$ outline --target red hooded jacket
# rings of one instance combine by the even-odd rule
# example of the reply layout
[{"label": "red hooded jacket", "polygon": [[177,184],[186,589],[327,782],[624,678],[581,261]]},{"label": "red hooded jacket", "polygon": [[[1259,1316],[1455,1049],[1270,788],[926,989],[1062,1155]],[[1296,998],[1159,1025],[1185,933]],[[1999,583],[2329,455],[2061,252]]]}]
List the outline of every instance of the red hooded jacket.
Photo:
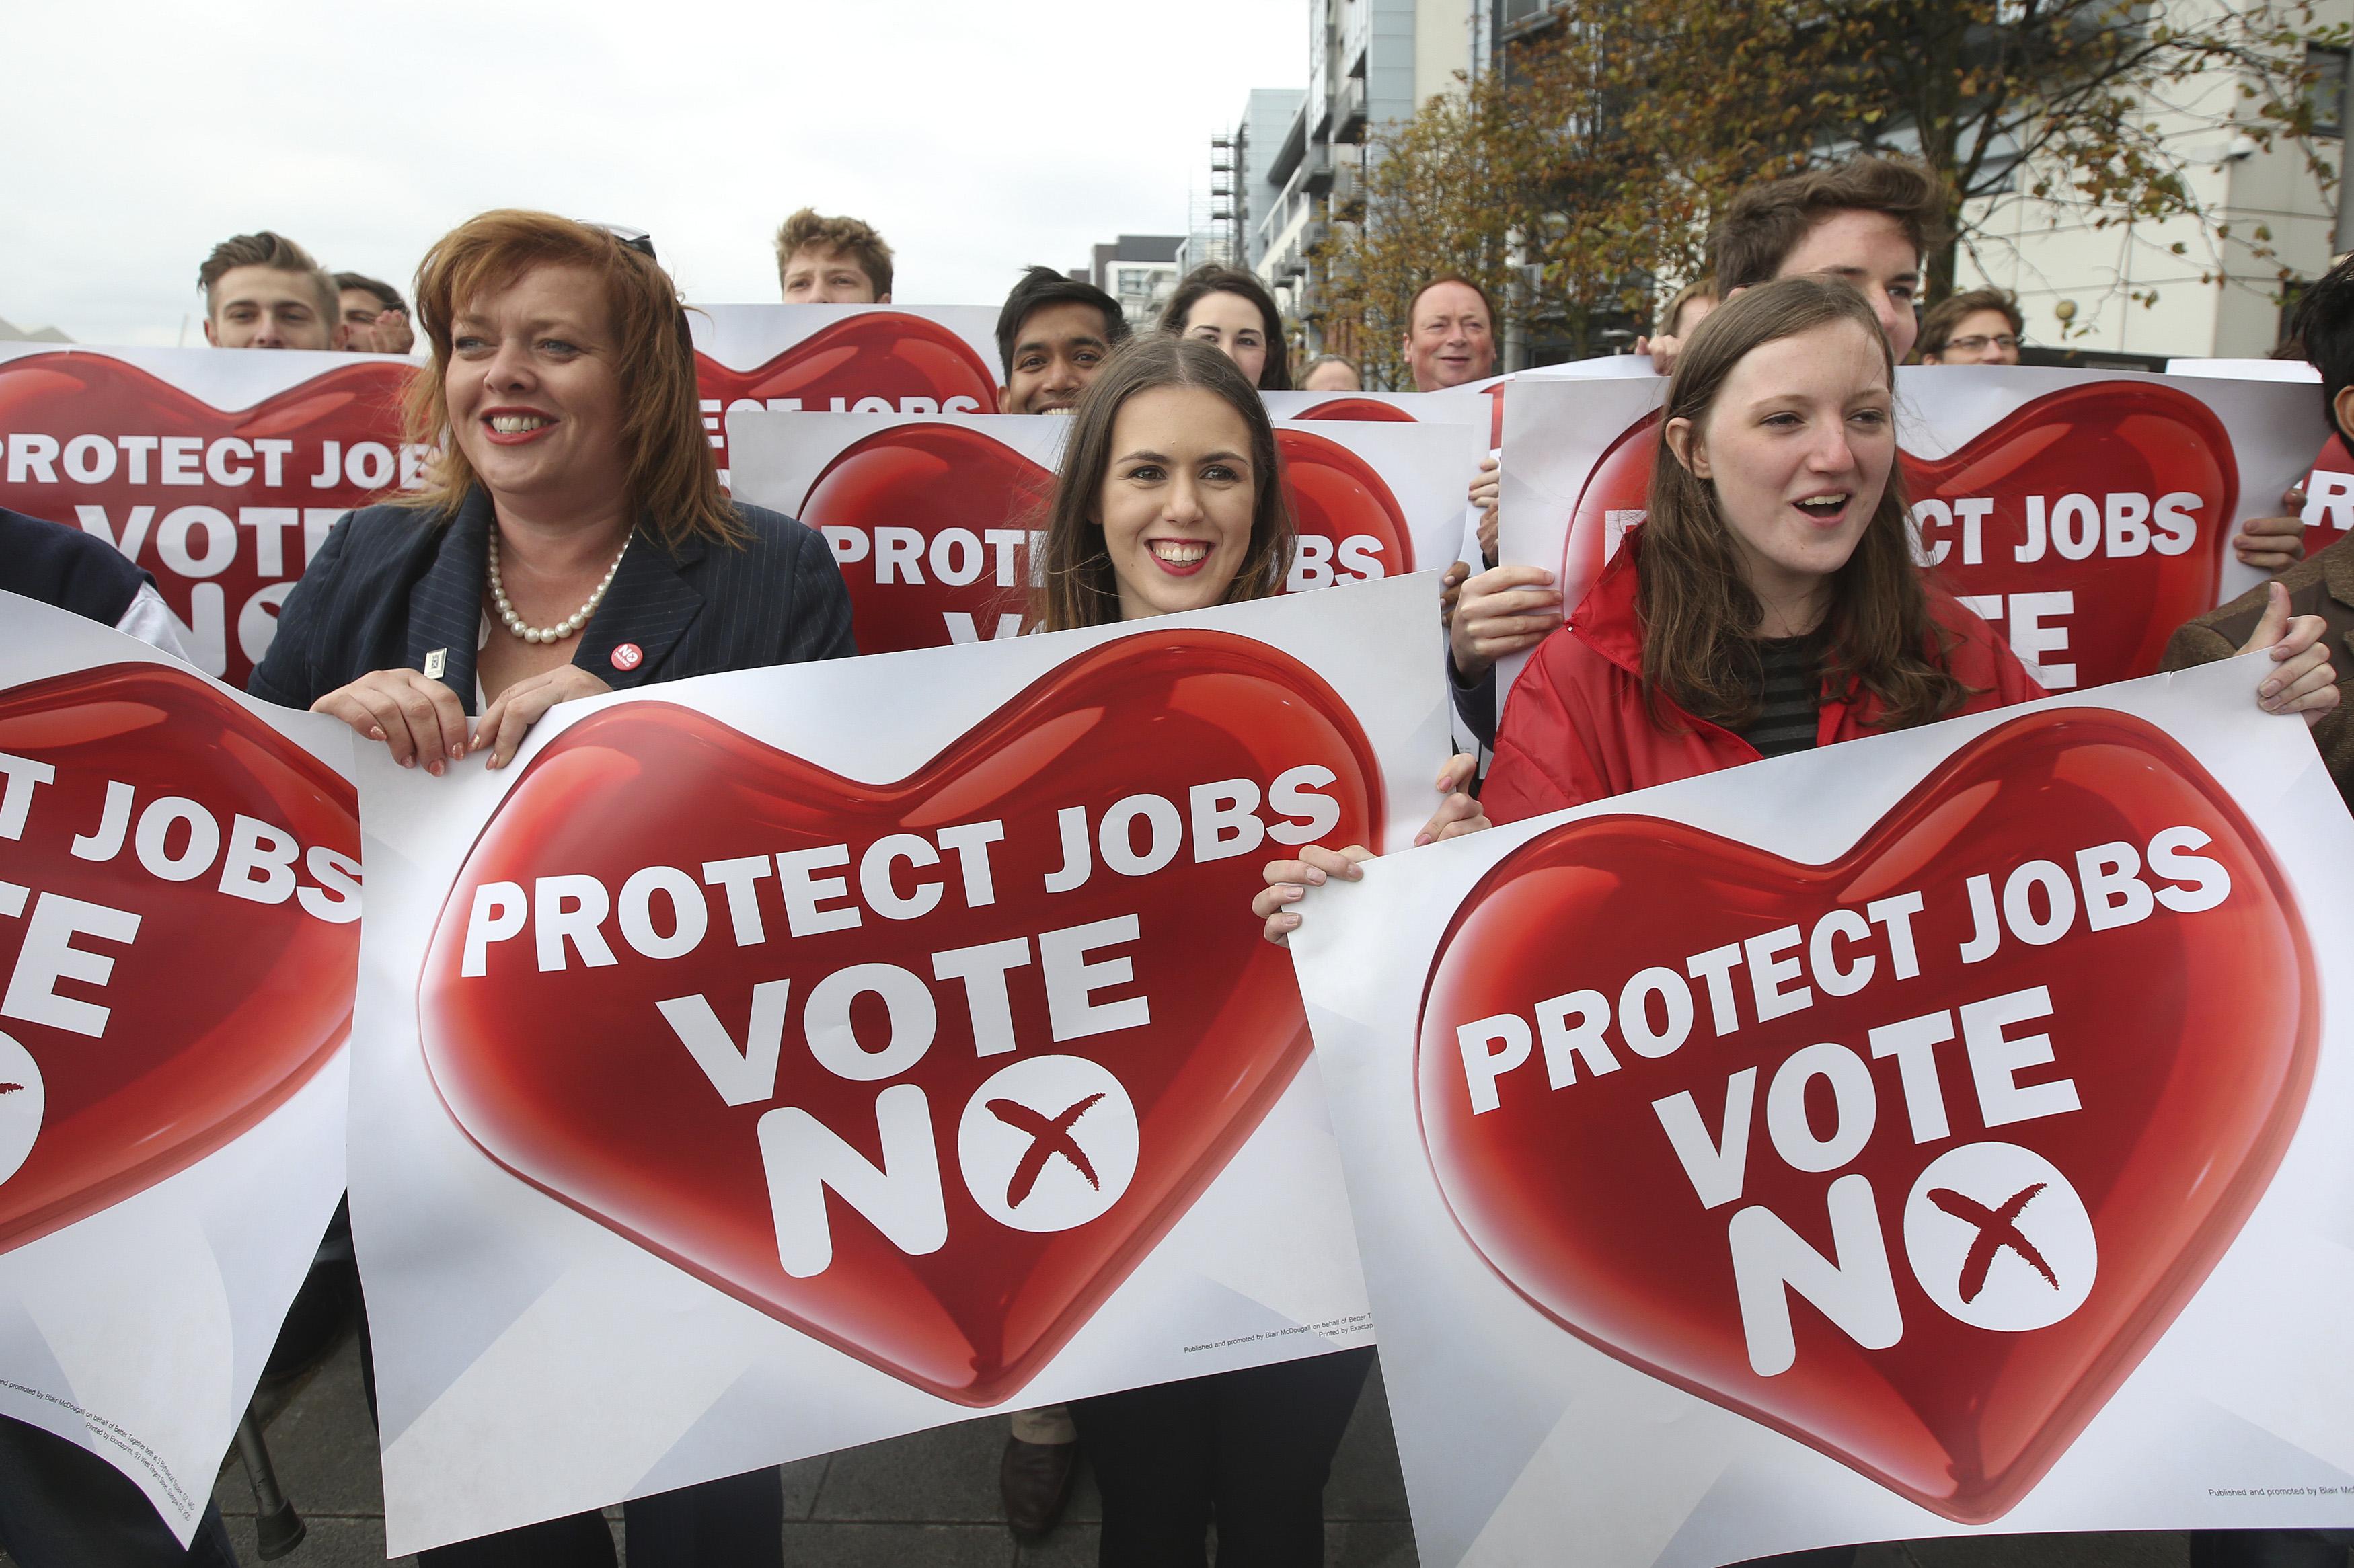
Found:
[{"label": "red hooded jacket", "polygon": [[[1580,603],[1570,622],[1541,642],[1510,692],[1480,800],[1491,821],[1506,823],[1762,758],[1748,742],[1717,725],[1686,715],[1662,693],[1658,705],[1675,733],[1659,728],[1646,707],[1640,681],[1642,637],[1637,609],[1638,529],[1628,533],[1619,552]],[[1945,662],[1973,694],[1955,714],[1978,713],[2041,696],[2042,690],[1988,623],[1932,585],[1929,589],[1933,618],[1956,641]],[[1880,729],[1881,703],[1868,692],[1836,693],[1825,690],[1819,712],[1817,746],[1826,746]]]}]

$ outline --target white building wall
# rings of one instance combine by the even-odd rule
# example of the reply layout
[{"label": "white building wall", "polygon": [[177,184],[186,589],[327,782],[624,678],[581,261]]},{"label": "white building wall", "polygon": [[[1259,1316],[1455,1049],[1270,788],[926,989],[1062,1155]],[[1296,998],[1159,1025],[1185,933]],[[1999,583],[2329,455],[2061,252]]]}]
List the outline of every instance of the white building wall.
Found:
[{"label": "white building wall", "polygon": [[[2178,105],[2154,111],[2170,147],[2192,161],[2191,187],[2232,228],[2234,238],[2221,247],[2221,281],[2200,281],[2219,260],[2215,243],[2190,220],[2095,227],[2088,211],[2007,194],[1975,205],[1969,216],[1988,232],[1975,257],[1966,248],[1956,265],[1956,289],[1993,285],[2017,293],[2031,344],[2160,356],[2260,356],[2272,352],[2279,326],[2277,268],[2287,265],[2299,278],[2316,278],[2330,265],[2335,208],[2304,166],[2302,151],[2284,141],[2267,152],[2251,152],[2230,117],[2242,103],[2236,78],[2218,70],[2177,90]],[[2354,0],[2322,0],[2318,22],[2354,20]],[[2175,0],[2176,19],[2192,25],[2214,8],[2205,0]],[[2269,230],[2274,259],[2259,261],[2247,243],[2260,226]],[[2064,300],[2076,313],[2065,327],[2056,312]],[[2323,155],[2335,163],[2338,143],[2323,142]],[[2153,291],[2157,298],[2146,305],[2130,296]],[[2023,167],[2015,184],[2032,184]]]}]

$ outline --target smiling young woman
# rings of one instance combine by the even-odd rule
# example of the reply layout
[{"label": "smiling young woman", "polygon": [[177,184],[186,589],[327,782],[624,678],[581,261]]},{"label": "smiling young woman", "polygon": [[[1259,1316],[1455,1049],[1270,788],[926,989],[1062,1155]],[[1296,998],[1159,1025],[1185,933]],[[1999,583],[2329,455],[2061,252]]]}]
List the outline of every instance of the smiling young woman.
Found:
[{"label": "smiling young woman", "polygon": [[[1272,429],[1259,395],[1231,358],[1206,342],[1154,334],[1123,345],[1080,397],[1059,472],[1028,628],[1054,632],[1269,597],[1280,590],[1295,540]],[[1070,1408],[1103,1496],[1099,1562],[1117,1565],[1204,1563],[1205,1534],[1214,1521],[1220,1561],[1307,1568],[1324,1563],[1321,1489],[1372,1360],[1371,1350],[1351,1350],[1077,1401]],[[1445,820],[1471,802],[1458,795],[1439,809]]]}]

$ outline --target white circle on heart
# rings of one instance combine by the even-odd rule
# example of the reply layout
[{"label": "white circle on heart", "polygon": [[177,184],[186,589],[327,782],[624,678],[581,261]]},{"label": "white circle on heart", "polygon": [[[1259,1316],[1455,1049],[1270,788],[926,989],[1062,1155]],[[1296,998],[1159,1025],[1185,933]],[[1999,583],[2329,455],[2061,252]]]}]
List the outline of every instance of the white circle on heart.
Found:
[{"label": "white circle on heart", "polygon": [[1988,1140],[1955,1148],[1935,1160],[1915,1179],[1903,1215],[1904,1245],[1915,1277],[1935,1304],[1963,1323],[1997,1331],[2023,1332],[2044,1328],[2068,1318],[2087,1299],[2097,1276],[2097,1243],[2088,1210],[2065,1176],[2040,1153],[2009,1143]]},{"label": "white circle on heart", "polygon": [[13,1177],[27,1159],[37,1138],[45,1110],[45,1090],[39,1067],[28,1052],[13,1037],[0,1033],[0,1183]]},{"label": "white circle on heart", "polygon": [[969,1099],[957,1133],[959,1160],[968,1191],[986,1214],[1013,1229],[1039,1234],[1066,1231],[1097,1218],[1115,1205],[1132,1181],[1138,1161],[1140,1132],[1133,1104],[1117,1077],[1097,1062],[1067,1054],[1044,1054],[1017,1060],[986,1080]]}]

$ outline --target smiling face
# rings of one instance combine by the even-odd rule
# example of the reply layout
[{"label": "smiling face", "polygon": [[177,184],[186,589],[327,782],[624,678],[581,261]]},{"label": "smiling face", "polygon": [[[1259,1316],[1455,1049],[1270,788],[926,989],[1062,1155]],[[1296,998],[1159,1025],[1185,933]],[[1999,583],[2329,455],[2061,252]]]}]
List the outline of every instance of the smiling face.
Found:
[{"label": "smiling face", "polygon": [[1815,223],[1777,270],[1776,278],[1815,274],[1840,278],[1858,289],[1872,306],[1899,364],[1910,355],[1919,331],[1915,307],[1920,289],[1921,253],[1897,219],[1884,212],[1848,209],[1834,211]]},{"label": "smiling face", "polygon": [[204,325],[207,341],[215,347],[230,348],[328,350],[339,346],[344,338],[340,322],[326,311],[314,275],[265,265],[248,265],[232,268],[221,274],[209,291],[210,313]]},{"label": "smiling face", "polygon": [[1425,289],[1414,302],[1411,329],[1403,349],[1418,391],[1436,391],[1487,376],[1494,371],[1495,355],[1492,324],[1478,291],[1459,282],[1440,282]]},{"label": "smiling face", "polygon": [[461,453],[503,507],[558,517],[609,513],[626,486],[628,460],[621,447],[623,412],[616,338],[602,285],[587,268],[551,265],[533,269],[511,283],[466,302],[454,315],[445,383],[447,412]]},{"label": "smiling face", "polygon": [[781,270],[782,299],[788,303],[881,303],[889,302],[888,294],[877,296],[874,281],[848,252],[810,245],[794,252]]},{"label": "smiling face", "polygon": [[1244,295],[1228,292],[1213,292],[1204,296],[1189,308],[1181,335],[1207,343],[1234,360],[1255,387],[1260,385],[1270,349],[1264,319],[1257,306]]},{"label": "smiling face", "polygon": [[1113,420],[1110,455],[1093,520],[1102,530],[1124,620],[1219,604],[1249,554],[1257,501],[1251,433],[1241,414],[1215,393],[1199,387],[1168,386],[1139,393],[1123,403]]},{"label": "smiling face", "polygon": [[1107,324],[1099,308],[1084,302],[1068,301],[1044,305],[1027,313],[1017,329],[1007,386],[1000,389],[1000,411],[1006,413],[1069,413],[1086,387],[1091,383],[1111,352]]},{"label": "smiling face", "polygon": [[1670,421],[1666,435],[1672,451],[1696,477],[1711,482],[1744,578],[1766,609],[1766,636],[1790,635],[1811,629],[1804,614],[1783,614],[1810,605],[1819,613],[1829,577],[1846,565],[1881,502],[1897,450],[1883,347],[1858,323],[1834,322],[1752,349],[1733,369],[1698,426],[1683,418]]}]

